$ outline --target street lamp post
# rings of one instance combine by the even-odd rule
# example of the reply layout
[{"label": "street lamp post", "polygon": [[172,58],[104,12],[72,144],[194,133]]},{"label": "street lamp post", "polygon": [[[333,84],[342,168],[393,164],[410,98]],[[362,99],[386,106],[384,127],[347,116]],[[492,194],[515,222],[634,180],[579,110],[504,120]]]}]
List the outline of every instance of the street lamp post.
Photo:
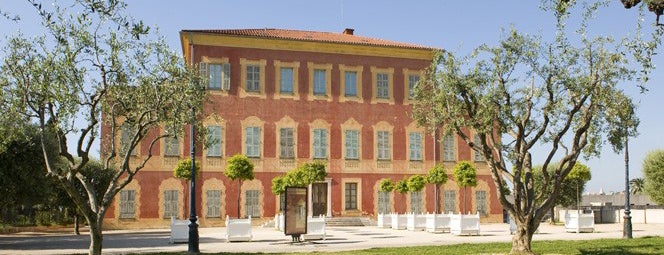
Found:
[{"label": "street lamp post", "polygon": [[191,167],[192,167],[191,171],[190,188],[190,202],[189,206],[190,210],[190,218],[188,242],[188,254],[200,254],[199,245],[199,237],[197,220],[195,202],[195,181],[196,177],[195,158],[195,107],[191,106],[191,112],[190,137]]},{"label": "street lamp post", "polygon": [[623,234],[623,238],[632,239],[632,225],[630,213],[630,201],[629,178],[629,167],[628,144],[628,138],[625,138],[625,210],[623,218],[624,218]]}]

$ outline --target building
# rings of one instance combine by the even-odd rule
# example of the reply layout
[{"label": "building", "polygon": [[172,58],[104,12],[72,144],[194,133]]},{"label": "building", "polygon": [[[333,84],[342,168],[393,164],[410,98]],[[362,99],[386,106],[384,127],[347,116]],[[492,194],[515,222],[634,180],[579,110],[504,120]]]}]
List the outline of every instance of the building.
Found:
[{"label": "building", "polygon": [[[279,198],[271,193],[271,180],[301,164],[315,160],[322,160],[327,164],[328,179],[311,186],[309,214],[331,216],[371,216],[381,212],[432,212],[434,208],[434,187],[428,184],[424,191],[404,195],[378,192],[378,184],[384,177],[397,181],[414,174],[425,174],[434,164],[434,150],[437,162],[443,162],[451,178],[441,189],[440,203],[442,210],[458,212],[464,208],[473,213],[480,210],[483,221],[502,222],[503,213],[486,163],[462,141],[454,136],[438,137],[439,143],[434,146],[434,139],[411,118],[411,93],[423,70],[429,66],[433,56],[433,48],[354,35],[352,28],[339,33],[272,29],[238,29],[234,30],[184,30],[180,32],[183,53],[188,63],[200,67],[200,74],[209,78],[206,84],[211,103],[206,105],[203,122],[217,142],[206,148],[197,149],[197,160],[202,163],[201,178],[197,180],[197,212],[202,226],[221,225],[227,214],[236,218],[238,183],[229,181],[223,174],[227,158],[236,154],[246,154],[255,165],[256,179],[242,183],[240,205],[241,217],[266,218],[274,216],[279,209]],[[188,157],[189,142],[187,138],[163,141],[146,167],[118,197],[117,201],[107,215],[107,222],[127,227],[135,225],[166,225],[170,216],[187,217],[188,184],[173,177],[172,170],[179,159]],[[460,160],[473,161],[478,169],[478,186],[464,190],[458,188],[451,175],[451,169]],[[140,149],[135,157],[141,157]]]}]

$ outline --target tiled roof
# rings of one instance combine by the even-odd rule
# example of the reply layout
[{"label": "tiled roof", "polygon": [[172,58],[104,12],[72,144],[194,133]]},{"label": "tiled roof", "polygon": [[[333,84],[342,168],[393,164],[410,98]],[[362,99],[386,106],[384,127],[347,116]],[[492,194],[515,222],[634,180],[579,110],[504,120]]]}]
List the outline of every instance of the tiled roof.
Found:
[{"label": "tiled roof", "polygon": [[255,37],[282,39],[304,41],[323,42],[362,45],[380,46],[413,49],[433,49],[435,48],[420,45],[404,43],[380,39],[359,36],[350,34],[327,32],[280,29],[269,28],[265,28],[261,29],[233,29],[211,30],[183,30],[182,32],[206,33],[217,34]]}]

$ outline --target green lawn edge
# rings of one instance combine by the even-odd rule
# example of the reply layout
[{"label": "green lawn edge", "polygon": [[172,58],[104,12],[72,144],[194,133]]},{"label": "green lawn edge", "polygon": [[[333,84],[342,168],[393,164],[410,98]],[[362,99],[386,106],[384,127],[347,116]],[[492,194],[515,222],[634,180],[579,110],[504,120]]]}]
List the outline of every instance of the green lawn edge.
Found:
[{"label": "green lawn edge", "polygon": [[[664,254],[664,237],[654,236],[645,237],[630,239],[605,239],[583,240],[556,240],[536,241],[532,242],[532,250],[538,254],[569,254],[592,255],[634,255],[657,254]],[[375,248],[359,250],[331,252],[314,252],[274,253],[236,253],[232,252],[212,253],[205,253],[203,254],[236,255],[265,254],[275,255],[296,254],[351,255],[363,255],[370,254],[393,255],[404,255],[413,254],[420,255],[447,254],[454,255],[477,254],[508,254],[511,248],[511,243],[505,242],[497,242],[493,243],[468,243],[449,245],[427,246],[417,246],[382,248]],[[171,255],[174,254],[186,254],[186,252],[180,252],[178,253],[140,253],[144,254]]]}]

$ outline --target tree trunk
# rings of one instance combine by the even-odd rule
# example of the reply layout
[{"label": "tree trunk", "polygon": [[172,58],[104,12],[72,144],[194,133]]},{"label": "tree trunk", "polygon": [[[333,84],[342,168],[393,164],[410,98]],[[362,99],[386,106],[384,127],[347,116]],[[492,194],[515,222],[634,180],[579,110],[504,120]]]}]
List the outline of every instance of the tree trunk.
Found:
[{"label": "tree trunk", "polygon": [[102,232],[102,226],[101,228],[102,222],[100,221],[96,221],[96,220],[93,222],[89,221],[88,223],[89,227],[90,239],[89,254],[92,255],[101,255],[102,253],[102,243],[103,239]]},{"label": "tree trunk", "polygon": [[75,235],[80,235],[79,226],[80,228],[79,220],[79,216],[76,209],[74,209],[74,231]]},{"label": "tree trunk", "polygon": [[536,254],[532,251],[531,246],[532,236],[534,232],[534,226],[530,226],[530,224],[520,224],[515,220],[516,225],[517,223],[517,228],[515,233],[512,239],[512,248],[509,254]]},{"label": "tree trunk", "polygon": [[435,203],[434,214],[438,214],[439,212],[439,184],[435,184]]},{"label": "tree trunk", "polygon": [[241,200],[241,180],[238,180],[238,189],[237,206],[237,215],[238,219],[241,218],[240,210]]},{"label": "tree trunk", "polygon": [[555,225],[555,206],[552,206],[550,209],[550,221],[549,221],[551,225]]}]

